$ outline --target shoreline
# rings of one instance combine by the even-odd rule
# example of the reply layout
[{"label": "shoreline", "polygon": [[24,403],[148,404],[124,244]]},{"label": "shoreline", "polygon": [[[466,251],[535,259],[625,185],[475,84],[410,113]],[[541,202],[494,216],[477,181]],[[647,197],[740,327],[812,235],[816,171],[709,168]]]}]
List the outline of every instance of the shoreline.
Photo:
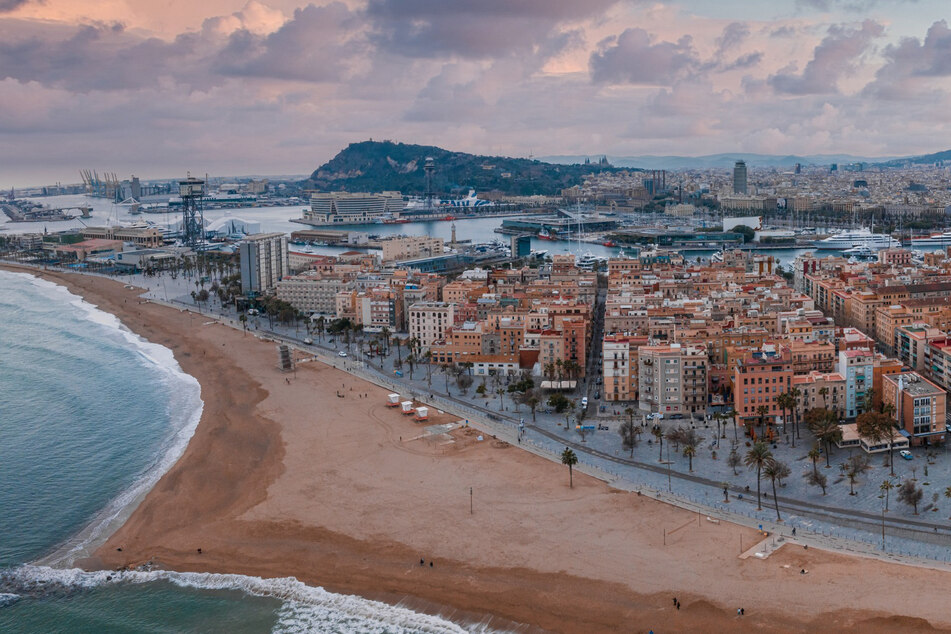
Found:
[{"label": "shoreline", "polygon": [[[294,415],[313,410],[313,402],[291,403],[305,398],[296,384],[310,390],[334,378],[378,396],[383,390],[332,369],[302,366],[286,401],[270,397],[282,378],[269,361],[274,346],[223,326],[202,327],[191,315],[153,304],[139,304],[138,292],[110,279],[8,267],[52,280],[120,319],[133,333],[172,349],[183,370],[199,380],[206,403],[199,426],[181,458],[161,479],[134,513],[85,566],[112,568],[154,560],[174,570],[230,572],[266,577],[291,575],[333,591],[392,601],[402,597],[558,631],[606,631],[632,627],[729,631],[740,626],[729,605],[745,595],[748,607],[743,625],[776,632],[835,627],[838,631],[917,630],[926,623],[914,617],[884,616],[876,601],[844,614],[827,599],[801,620],[785,606],[749,607],[770,579],[791,588],[802,580],[785,578],[782,566],[864,568],[910,578],[934,575],[878,562],[858,562],[842,555],[785,548],[765,561],[737,562],[733,553],[700,561],[707,545],[684,541],[677,558],[660,551],[658,540],[634,531],[638,515],[656,518],[640,528],[681,523],[694,515],[645,498],[637,500],[587,476],[577,476],[573,491],[564,486],[562,467],[516,450],[470,445],[448,455],[433,446],[410,452],[389,435],[414,425],[365,403],[371,419],[363,435],[384,447],[375,454],[385,475],[398,479],[405,455],[413,453],[415,475],[450,478],[456,469],[467,469],[467,477],[484,479],[478,491],[506,503],[524,504],[527,521],[519,522],[519,511],[490,515],[484,525],[450,515],[452,530],[439,529],[441,540],[419,535],[419,527],[427,525],[399,512],[400,500],[424,498],[412,490],[368,492],[386,500],[367,500],[394,515],[394,525],[353,503],[330,497],[303,513],[299,509],[311,496],[296,490],[322,479],[298,477],[304,473],[332,477],[309,469],[296,447],[314,439],[312,428],[295,429]],[[657,584],[624,574],[597,545],[598,540],[644,547],[645,552],[617,553],[634,572],[655,571]],[[577,546],[560,542],[558,529],[505,543],[513,525],[528,533],[534,516],[563,523],[568,536],[581,536]],[[703,541],[715,549],[753,531],[734,526],[704,527]],[[536,486],[505,496],[513,481],[492,477],[491,469],[537,480]],[[427,545],[436,552],[437,568],[432,575],[412,564]],[[702,582],[720,567],[736,587],[729,592]],[[671,591],[680,596],[684,608],[677,612],[669,607]],[[346,484],[370,487],[358,472]],[[235,358],[257,355],[242,368],[235,367]],[[541,503],[554,504],[562,510],[548,516]],[[924,593],[944,600],[937,583]],[[347,399],[327,405],[347,407],[361,402]],[[241,470],[227,463],[238,455],[244,458]],[[831,575],[821,583],[839,585],[845,580]],[[856,602],[840,585],[842,602]],[[590,555],[583,536],[593,534]],[[454,536],[472,546],[450,543]],[[363,452],[358,446],[352,456],[356,461]],[[479,534],[494,530],[487,541]],[[334,427],[344,441],[352,439]],[[947,617],[934,619],[947,627]]]}]

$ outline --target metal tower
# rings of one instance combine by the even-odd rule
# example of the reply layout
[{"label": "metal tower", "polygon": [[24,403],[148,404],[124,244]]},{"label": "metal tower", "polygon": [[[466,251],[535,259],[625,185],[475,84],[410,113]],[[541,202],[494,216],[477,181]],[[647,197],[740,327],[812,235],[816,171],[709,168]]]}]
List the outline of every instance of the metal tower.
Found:
[{"label": "metal tower", "polygon": [[202,198],[205,192],[205,181],[188,176],[187,179],[179,182],[179,194],[182,201],[182,223],[181,234],[183,245],[194,248],[204,242],[204,224]]},{"label": "metal tower", "polygon": [[435,170],[435,165],[433,157],[427,157],[425,160],[424,168],[426,179],[426,190],[425,194],[427,201],[427,208],[432,210],[433,206],[434,191],[433,190],[433,178]]}]

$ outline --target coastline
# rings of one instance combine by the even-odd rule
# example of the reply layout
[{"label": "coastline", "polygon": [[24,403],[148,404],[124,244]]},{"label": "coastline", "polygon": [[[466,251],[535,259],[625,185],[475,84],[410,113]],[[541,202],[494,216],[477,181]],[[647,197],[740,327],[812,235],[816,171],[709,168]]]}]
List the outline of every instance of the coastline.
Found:
[{"label": "coastline", "polygon": [[[919,631],[928,624],[915,616],[885,616],[926,608],[917,615],[947,628],[950,623],[942,610],[926,607],[943,601],[946,574],[787,546],[765,561],[737,560],[735,544],[740,534],[752,545],[756,532],[732,525],[685,527],[672,547],[660,546],[660,527],[677,527],[695,520],[695,514],[614,490],[589,476],[576,475],[574,490],[566,487],[564,468],[513,448],[475,442],[459,433],[449,448],[425,441],[402,442],[421,428],[382,407],[383,390],[325,366],[303,364],[291,384],[275,368],[274,345],[219,325],[204,326],[201,317],[138,300],[138,292],[106,278],[8,267],[52,280],[110,313],[143,338],[172,349],[183,370],[198,379],[206,403],[200,423],[185,452],[129,518],[84,567],[110,569],[153,561],[172,570],[238,573],[266,577],[291,575],[328,590],[397,602],[400,596],[558,631],[608,631],[620,629],[674,629],[794,631],[834,629],[841,631]],[[478,482],[478,514],[468,516],[468,495],[461,492],[468,480]],[[337,382],[370,395],[365,399],[334,399]],[[763,606],[764,584],[773,583],[777,599]],[[434,571],[414,565],[421,555],[437,559]],[[853,597],[856,578],[873,593],[872,597]],[[898,577],[907,585],[903,602],[892,584]],[[732,611],[740,600],[748,613],[740,623]],[[681,597],[682,610],[670,607],[671,594]],[[806,579],[797,574],[800,567],[811,569]],[[314,411],[332,417],[326,425]],[[339,496],[324,490],[340,486]],[[847,600],[852,610],[840,611]]]}]

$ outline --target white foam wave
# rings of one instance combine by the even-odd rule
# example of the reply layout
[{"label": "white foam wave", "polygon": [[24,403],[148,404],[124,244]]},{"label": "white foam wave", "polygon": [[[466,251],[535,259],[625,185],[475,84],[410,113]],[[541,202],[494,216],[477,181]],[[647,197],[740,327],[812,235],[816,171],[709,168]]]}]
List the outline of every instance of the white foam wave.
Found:
[{"label": "white foam wave", "polygon": [[87,572],[77,569],[62,569],[43,566],[24,565],[6,574],[7,585],[24,587],[26,593],[35,592],[37,588],[47,588],[58,592],[122,584],[142,584],[164,581],[180,587],[201,590],[235,590],[252,596],[274,598],[283,602],[275,628],[276,632],[317,632],[336,631],[378,633],[406,632],[440,634],[486,633],[493,631],[483,624],[465,627],[440,617],[356,596],[331,593],[322,588],[309,586],[292,577],[265,579],[258,577],[230,574],[175,572],[162,570],[144,571],[105,571]]},{"label": "white foam wave", "polygon": [[20,595],[11,593],[0,593],[0,609],[11,605],[16,602],[20,599]]},{"label": "white foam wave", "polygon": [[84,319],[119,334],[125,344],[132,347],[152,370],[156,371],[169,399],[170,428],[155,458],[135,481],[106,505],[84,529],[61,545],[50,555],[41,560],[42,564],[69,566],[79,558],[87,556],[124,522],[148,492],[182,455],[198,424],[202,411],[201,389],[197,380],[182,370],[170,349],[148,341],[126,328],[116,316],[103,311],[61,286],[30,274],[2,272],[24,278],[39,292],[52,300],[67,303]]}]

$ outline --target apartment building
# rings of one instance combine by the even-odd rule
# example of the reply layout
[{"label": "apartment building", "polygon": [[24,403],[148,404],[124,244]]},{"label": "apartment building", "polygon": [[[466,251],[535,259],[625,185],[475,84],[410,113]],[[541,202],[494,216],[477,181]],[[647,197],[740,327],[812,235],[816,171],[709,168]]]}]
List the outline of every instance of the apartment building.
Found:
[{"label": "apartment building", "polygon": [[381,240],[382,254],[382,261],[386,263],[442,255],[444,248],[444,242],[442,238],[435,238],[428,236],[411,236],[407,237],[397,237]]},{"label": "apartment building", "polygon": [[423,348],[427,349],[434,343],[445,339],[446,330],[454,324],[455,305],[443,302],[418,302],[409,307],[408,325],[410,337],[418,340]]},{"label": "apartment building", "polygon": [[734,371],[733,382],[734,408],[738,413],[738,418],[745,424],[756,423],[760,418],[759,407],[766,406],[766,417],[774,420],[783,413],[775,401],[778,395],[791,389],[793,373],[789,350],[774,344],[765,344],[761,349],[748,352],[743,358],[737,359]]},{"label": "apartment building", "polygon": [[297,275],[291,275],[283,278],[277,285],[277,294],[278,298],[289,303],[296,309],[302,312],[312,314],[337,315],[336,298],[337,294],[348,289],[353,282],[341,276],[337,276],[316,272],[310,272]]},{"label": "apartment building", "polygon": [[280,233],[251,234],[239,244],[239,253],[242,293],[246,294],[255,293],[265,293],[274,290],[281,279],[289,274],[288,261],[288,243],[286,234]]},{"label": "apartment building", "polygon": [[874,355],[871,350],[854,349],[840,351],[836,371],[846,379],[844,401],[833,405],[834,409],[841,412],[845,418],[852,419],[867,410],[867,394],[873,388],[874,370]]},{"label": "apartment building", "polygon": [[685,414],[702,413],[706,412],[707,388],[707,353],[704,345],[684,345],[675,343],[670,345],[654,346],[643,346],[638,349],[638,385],[639,407],[642,411],[669,414]]},{"label": "apartment building", "polygon": [[939,444],[945,442],[946,432],[946,420],[947,392],[915,372],[906,372],[897,375],[885,376],[883,380],[883,402],[895,407],[895,414],[900,433],[910,440],[912,445],[917,446]]}]

